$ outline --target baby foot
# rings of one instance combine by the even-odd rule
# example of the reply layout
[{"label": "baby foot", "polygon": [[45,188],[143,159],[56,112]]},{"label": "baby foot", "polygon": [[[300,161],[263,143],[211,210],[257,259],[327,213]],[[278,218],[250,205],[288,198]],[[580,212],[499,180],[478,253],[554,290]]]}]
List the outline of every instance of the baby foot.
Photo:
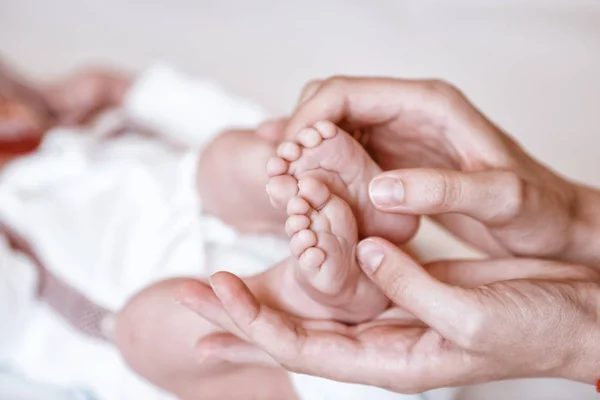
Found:
[{"label": "baby foot", "polygon": [[297,192],[297,181],[303,177],[313,176],[325,183],[333,193],[347,202],[356,216],[360,237],[375,236],[382,237],[398,244],[404,243],[414,235],[418,227],[418,218],[414,216],[383,213],[374,208],[369,199],[368,186],[371,180],[383,170],[373,161],[363,147],[347,133],[328,121],[317,122],[312,128],[306,128],[297,133],[296,142],[284,142],[279,146],[276,157],[270,159],[267,165],[267,172],[270,178],[267,188],[273,205],[282,209]]},{"label": "baby foot", "polygon": [[322,182],[313,178],[307,177],[298,181],[299,195],[290,199],[287,207],[288,217],[285,227],[290,240],[291,251],[295,259],[294,268],[294,278],[300,280],[299,288],[303,289],[309,297],[325,309],[312,311],[312,317],[326,317],[353,323],[369,320],[380,314],[388,305],[389,301],[379,289],[362,272],[355,259],[355,251],[358,240],[357,224],[351,209],[345,201],[330,192],[329,188]]}]

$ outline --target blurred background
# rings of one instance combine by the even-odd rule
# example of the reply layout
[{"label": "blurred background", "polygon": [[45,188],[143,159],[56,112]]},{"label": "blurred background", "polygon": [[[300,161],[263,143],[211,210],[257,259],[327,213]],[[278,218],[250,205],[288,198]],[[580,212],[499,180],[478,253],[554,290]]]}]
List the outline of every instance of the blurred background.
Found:
[{"label": "blurred background", "polygon": [[213,77],[230,89],[256,101],[275,114],[288,113],[304,83],[313,78],[339,74],[415,77],[440,77],[456,83],[487,113],[535,154],[569,176],[600,184],[598,152],[600,125],[600,0],[473,0],[431,1],[380,0],[278,1],[140,0],[95,2],[76,0],[1,0],[0,5],[0,53],[35,78],[47,79],[85,65],[100,63],[137,71],[158,60],[166,61],[193,75]]},{"label": "blurred background", "polygon": [[[443,78],[457,85],[496,122],[520,141],[530,152],[569,177],[600,187],[600,1],[588,0],[454,0],[450,1],[356,0],[303,1],[115,0],[92,1],[72,0],[0,0],[0,55],[33,79],[46,81],[87,65],[102,64],[137,72],[157,61],[164,61],[193,76],[214,78],[227,88],[264,106],[274,115],[285,114],[291,110],[303,85],[311,79],[340,74]],[[493,384],[481,390],[473,387],[462,399],[528,398],[535,391],[537,398],[568,398],[578,384],[548,385],[542,383],[534,387],[520,385],[496,390]]]}]

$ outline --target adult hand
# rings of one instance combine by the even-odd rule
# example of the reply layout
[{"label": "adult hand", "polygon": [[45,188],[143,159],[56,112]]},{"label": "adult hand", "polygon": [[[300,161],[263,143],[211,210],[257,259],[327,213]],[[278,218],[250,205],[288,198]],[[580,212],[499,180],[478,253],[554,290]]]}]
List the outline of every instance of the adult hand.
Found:
[{"label": "adult hand", "polygon": [[[234,275],[221,272],[211,277],[211,284],[218,299],[207,289],[187,293],[185,303],[197,312],[221,325],[236,324],[230,329],[265,351],[269,358],[262,357],[249,346],[231,336],[219,335],[201,340],[197,346],[202,353],[240,362],[274,360],[289,370],[337,380],[377,386],[404,393],[422,392],[434,388],[479,383],[493,380],[529,377],[559,377],[593,383],[600,376],[600,312],[598,275],[587,268],[547,261],[520,259],[450,262],[432,265],[430,271],[451,284],[436,279],[402,251],[385,241],[369,239],[359,245],[358,257],[364,270],[400,308],[390,310],[376,320],[351,327],[329,321],[312,321],[300,320],[260,304],[244,284]],[[231,321],[217,316],[226,311]]]},{"label": "adult hand", "polygon": [[519,145],[475,108],[462,93],[451,85],[440,81],[337,77],[307,85],[295,110],[285,125],[280,122],[263,124],[260,128],[272,137],[278,129],[281,135],[290,139],[301,129],[322,120],[330,120],[350,132],[361,131],[367,138],[366,148],[384,170],[397,170],[384,173],[372,181],[370,188],[372,202],[383,212],[435,215],[437,220],[461,238],[494,256],[516,255],[542,257],[600,266],[600,194],[593,190],[567,181],[533,159]]}]

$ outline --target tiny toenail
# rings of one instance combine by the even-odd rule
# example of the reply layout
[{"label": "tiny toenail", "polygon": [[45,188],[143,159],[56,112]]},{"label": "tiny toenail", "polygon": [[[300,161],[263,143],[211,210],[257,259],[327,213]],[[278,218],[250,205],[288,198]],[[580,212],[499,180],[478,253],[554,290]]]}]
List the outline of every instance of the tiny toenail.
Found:
[{"label": "tiny toenail", "polygon": [[401,205],[404,201],[404,187],[402,181],[395,178],[387,178],[378,178],[371,182],[369,189],[369,193],[372,203],[377,206],[384,207],[391,207]]},{"label": "tiny toenail", "polygon": [[367,239],[358,244],[357,251],[357,257],[358,261],[363,267],[367,273],[374,273],[379,267],[381,265],[384,258],[384,253],[382,248],[379,244],[372,240]]},{"label": "tiny toenail", "polygon": [[323,137],[327,139],[331,138],[335,135],[337,128],[332,122],[328,121],[319,121],[314,125],[316,129],[320,132]]},{"label": "tiny toenail", "polygon": [[267,169],[268,173],[272,173],[277,174],[285,172],[286,167],[286,163],[280,158],[276,157],[272,157],[268,160],[267,165]]}]

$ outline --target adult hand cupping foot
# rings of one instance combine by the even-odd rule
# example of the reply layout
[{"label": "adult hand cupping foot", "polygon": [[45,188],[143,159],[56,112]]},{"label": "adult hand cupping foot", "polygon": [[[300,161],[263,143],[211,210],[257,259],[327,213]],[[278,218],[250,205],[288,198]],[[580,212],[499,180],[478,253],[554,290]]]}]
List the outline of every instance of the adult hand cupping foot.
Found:
[{"label": "adult hand cupping foot", "polygon": [[383,173],[372,181],[370,191],[372,201],[380,210],[395,213],[434,215],[437,220],[458,236],[494,256],[516,255],[541,257],[600,266],[600,194],[594,190],[564,179],[532,158],[512,139],[483,115],[459,90],[444,82],[377,78],[355,78],[337,77],[311,83],[304,90],[298,106],[285,125],[281,120],[261,125],[265,135],[291,138],[301,129],[322,120],[330,120],[350,132],[361,131],[369,152],[384,170],[396,170]]},{"label": "adult hand cupping foot", "polygon": [[[265,360],[261,350],[289,370],[344,381],[373,385],[404,393],[421,392],[433,388],[478,383],[492,380],[528,377],[560,377],[592,383],[597,379],[600,354],[599,285],[593,281],[598,275],[587,268],[547,261],[519,259],[439,263],[429,266],[430,274],[402,251],[385,241],[368,239],[362,242],[358,250],[358,258],[364,270],[399,308],[389,310],[376,320],[352,327],[328,321],[301,320],[261,305],[240,279],[228,273],[218,273],[210,280],[217,298],[207,289],[197,291],[198,301],[186,301],[196,312],[257,345],[256,350],[231,336],[221,335],[202,339],[197,346],[204,354],[241,362]],[[225,310],[231,321],[219,315]],[[440,276],[449,283],[436,279],[432,275]]]},{"label": "adult hand cupping foot", "polygon": [[[600,354],[600,289],[597,272],[573,265],[542,260],[514,259],[437,263],[425,269],[400,250],[382,239],[366,239],[357,248],[357,257],[364,271],[396,305],[375,320],[352,327],[330,321],[304,321],[260,304],[239,278],[224,272],[211,278],[214,293],[206,288],[198,291],[195,302],[186,303],[199,314],[257,346],[256,349],[227,333],[203,339],[197,346],[203,353],[241,361],[273,360],[290,370],[338,380],[367,384],[404,392],[419,392],[434,388],[521,377],[560,377],[592,383],[596,381]],[[335,78],[308,85],[295,112],[287,122],[262,125],[265,136],[292,138],[296,131],[328,119],[350,132],[359,130],[369,152],[384,169],[412,168],[385,172],[370,182],[371,201],[382,211],[434,216],[454,233],[493,255],[527,255],[599,266],[600,196],[597,191],[568,181],[535,161],[508,136],[478,111],[458,90],[443,82],[361,78]]]}]

